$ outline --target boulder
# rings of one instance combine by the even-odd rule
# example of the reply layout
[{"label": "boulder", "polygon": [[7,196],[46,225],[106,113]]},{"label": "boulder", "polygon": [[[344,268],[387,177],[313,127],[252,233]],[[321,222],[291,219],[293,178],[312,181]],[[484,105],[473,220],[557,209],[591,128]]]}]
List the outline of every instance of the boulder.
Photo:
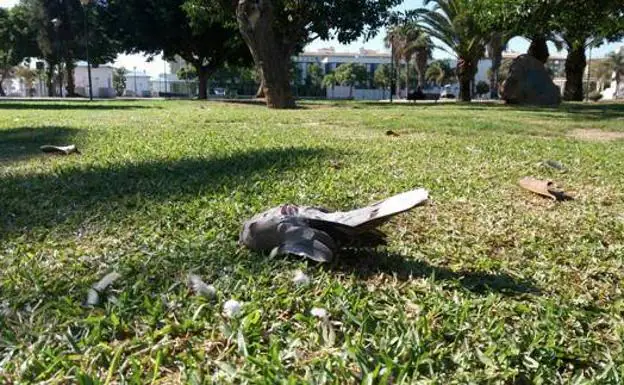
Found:
[{"label": "boulder", "polygon": [[509,70],[509,74],[502,86],[501,98],[509,104],[533,105],[548,106],[555,106],[561,104],[561,96],[559,88],[554,84],[545,67],[540,61],[529,55],[525,54],[516,58],[512,63]]}]

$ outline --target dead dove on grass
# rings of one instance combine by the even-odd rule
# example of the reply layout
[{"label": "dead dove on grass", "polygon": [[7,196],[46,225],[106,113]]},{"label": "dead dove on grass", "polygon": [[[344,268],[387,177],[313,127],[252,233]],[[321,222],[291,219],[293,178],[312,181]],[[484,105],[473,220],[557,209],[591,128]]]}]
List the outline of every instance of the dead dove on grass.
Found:
[{"label": "dead dove on grass", "polygon": [[48,145],[44,145],[40,147],[40,151],[47,153],[52,153],[62,155],[69,155],[73,153],[80,154],[80,152],[75,145],[60,146]]},{"label": "dead dove on grass", "polygon": [[423,189],[416,189],[389,198],[366,207],[344,212],[331,212],[323,208],[300,206],[289,204],[279,206],[257,215],[244,223],[239,242],[252,250],[261,251],[271,251],[271,256],[291,254],[309,258],[319,262],[329,262],[339,247],[373,247],[386,244],[385,234],[376,228],[385,223],[392,217],[422,204],[428,199],[428,192]]}]

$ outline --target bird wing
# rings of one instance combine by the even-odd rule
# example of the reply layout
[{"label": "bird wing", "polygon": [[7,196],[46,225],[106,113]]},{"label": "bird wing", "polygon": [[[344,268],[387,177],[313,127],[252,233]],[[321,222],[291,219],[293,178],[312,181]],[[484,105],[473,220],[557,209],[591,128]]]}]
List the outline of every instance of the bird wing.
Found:
[{"label": "bird wing", "polygon": [[405,192],[378,202],[366,207],[345,212],[323,213],[321,218],[326,221],[339,223],[354,228],[373,228],[378,226],[388,220],[393,216],[410,210],[419,205],[423,204],[428,198],[428,192],[423,189],[416,189],[411,191]]},{"label": "bird wing", "polygon": [[336,248],[336,244],[330,235],[321,230],[307,226],[294,224],[285,222],[279,225],[277,230],[282,236],[282,242],[272,250],[271,256],[291,254],[306,257],[318,262],[329,262],[333,257],[333,252]]}]

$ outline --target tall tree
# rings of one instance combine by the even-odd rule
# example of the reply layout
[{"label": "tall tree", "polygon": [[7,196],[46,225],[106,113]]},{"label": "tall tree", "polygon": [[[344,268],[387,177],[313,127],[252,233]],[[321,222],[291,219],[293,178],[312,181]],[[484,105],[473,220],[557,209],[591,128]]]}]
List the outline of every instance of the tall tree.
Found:
[{"label": "tall tree", "polygon": [[[392,46],[396,62],[399,63],[404,59],[406,66],[405,81],[407,90],[406,94],[409,94],[410,78],[410,64],[413,58],[415,59],[416,68],[419,76],[418,80],[418,84],[421,88],[425,86],[425,74],[428,60],[431,56],[433,45],[428,35],[413,21],[407,20],[402,23],[391,27],[388,31],[385,40],[386,47]],[[400,79],[400,71],[397,71],[397,78]],[[401,68],[398,63],[396,67]],[[399,80],[396,84],[400,84]]]},{"label": "tall tree", "polygon": [[332,99],[334,96],[334,90],[337,83],[337,79],[336,78],[335,73],[331,72],[327,74],[323,78],[322,82],[322,86],[326,88],[326,90],[327,90],[331,89],[332,95]]},{"label": "tall tree", "polygon": [[426,85],[426,75],[429,59],[431,59],[434,45],[427,33],[421,30],[420,30],[417,38],[410,43],[410,46],[414,49],[415,64],[418,75],[418,85],[422,90]]},{"label": "tall tree", "polygon": [[583,100],[583,74],[586,63],[585,51],[588,46],[598,44],[606,40],[620,39],[624,33],[624,2],[618,0],[475,0],[480,2],[479,20],[494,30],[510,30],[516,35],[528,37],[532,40],[528,53],[545,63],[549,55],[546,41],[550,39],[562,40],[569,53],[566,62],[566,85],[563,97],[568,100]]},{"label": "tall tree", "polygon": [[[128,72],[125,68],[121,67],[123,68],[118,68],[114,70],[113,75],[113,87],[115,90],[117,96],[123,96],[127,86],[126,82],[128,81],[126,76]],[[136,79],[136,71],[134,75]]]},{"label": "tall tree", "polygon": [[[97,65],[114,60],[117,55],[119,47],[116,41],[111,38],[111,31],[115,30],[114,25],[117,17],[109,12],[107,2],[103,0],[91,0],[84,7],[79,0],[21,0],[20,4],[28,16],[30,24],[33,28],[36,36],[32,41],[36,41],[40,52],[37,56],[43,58],[48,64],[47,78],[49,96],[53,95],[52,79],[54,78],[54,69],[58,67],[58,74],[63,84],[63,74],[67,71],[67,92],[70,96],[74,96],[74,78],[73,74],[76,60],[87,60],[87,41],[91,42],[89,55],[90,63]],[[87,21],[89,31],[88,36],[84,27]]]},{"label": "tall tree", "polygon": [[31,25],[29,21],[27,10],[22,6],[18,5],[8,10],[0,7],[0,96],[4,96],[5,92],[2,86],[3,82],[12,76],[17,66],[26,60],[39,54],[37,46],[34,42],[34,33]]},{"label": "tall tree", "polygon": [[353,98],[353,89],[357,84],[361,84],[366,82],[368,74],[365,66],[361,64],[355,63],[345,63],[337,68],[335,72],[335,76],[336,82],[344,86],[349,86],[349,98]]},{"label": "tall tree", "polygon": [[499,95],[500,75],[500,68],[503,60],[502,56],[503,52],[506,48],[508,41],[512,37],[512,33],[507,31],[503,32],[496,31],[492,33],[486,47],[487,54],[491,61],[491,68],[489,73],[490,83],[490,97],[493,99],[498,99]]},{"label": "tall tree", "polygon": [[600,45],[604,40],[615,40],[624,36],[624,23],[622,19],[624,15],[624,3],[620,0],[566,0],[564,8],[551,21],[552,29],[561,36],[568,53],[565,65],[566,79],[564,91],[564,100],[583,101],[583,76],[587,62],[585,52],[588,47]]},{"label": "tall tree", "polygon": [[452,82],[454,77],[453,70],[450,65],[448,60],[436,60],[429,65],[426,71],[426,79],[434,83],[439,86],[443,86],[448,83]]},{"label": "tall tree", "polygon": [[117,17],[116,36],[122,43],[124,51],[131,53],[145,52],[154,56],[164,53],[164,58],[173,60],[176,55],[181,57],[197,71],[199,82],[199,99],[207,98],[208,79],[217,70],[227,64],[236,65],[250,62],[251,58],[244,43],[240,37],[233,13],[225,11],[218,1],[208,0],[108,0],[108,7]]},{"label": "tall tree", "polygon": [[366,39],[371,36],[383,25],[391,7],[400,3],[403,0],[344,0],[322,1],[280,0],[222,0],[235,8],[240,31],[252,54],[254,61],[262,70],[264,89],[267,105],[274,108],[292,108],[295,104],[290,85],[290,76],[288,70],[290,58],[300,52],[305,45],[316,39],[327,40],[335,36],[341,44],[351,42],[363,35]]},{"label": "tall tree", "polygon": [[[383,64],[378,66],[374,74],[374,83],[376,87],[382,88],[383,92],[383,97],[385,100],[385,95],[386,89],[390,88],[392,83],[392,75],[390,70],[390,66],[387,64]],[[389,91],[392,92],[392,90]]]},{"label": "tall tree", "polygon": [[395,92],[396,97],[400,99],[401,79],[401,62],[403,58],[404,47],[406,42],[405,35],[405,25],[396,23],[395,24],[388,26],[386,35],[384,40],[386,48],[391,48],[391,60],[395,63],[393,65],[396,78],[395,83],[395,90],[390,90]]},{"label": "tall tree", "polygon": [[422,18],[423,28],[433,37],[439,39],[447,48],[457,56],[457,74],[460,85],[460,100],[465,101],[470,101],[472,97],[471,90],[471,84],[478,69],[478,62],[484,55],[489,33],[482,23],[478,22],[479,8],[479,2],[475,0],[425,0],[425,5],[434,4],[432,9],[422,9],[418,11]]}]

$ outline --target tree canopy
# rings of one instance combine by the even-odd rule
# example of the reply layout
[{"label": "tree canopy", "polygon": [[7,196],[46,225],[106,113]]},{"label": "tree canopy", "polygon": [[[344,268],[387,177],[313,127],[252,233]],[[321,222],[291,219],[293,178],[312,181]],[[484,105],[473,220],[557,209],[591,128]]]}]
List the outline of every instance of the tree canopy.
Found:
[{"label": "tree canopy", "polygon": [[34,33],[30,23],[27,10],[22,6],[17,6],[8,10],[0,7],[0,96],[5,94],[4,90],[1,83],[12,76],[15,68],[29,58],[39,54],[38,48],[35,42]]},{"label": "tree canopy", "polygon": [[368,38],[374,35],[380,27],[384,25],[392,7],[401,3],[403,0],[343,0],[321,1],[277,0],[251,0],[223,1],[235,9],[240,31],[251,52],[256,64],[262,70],[263,82],[268,107],[285,108],[294,106],[288,71],[289,58],[301,51],[305,45],[317,39],[327,40],[335,36],[341,43],[349,43],[362,36]]},{"label": "tree canopy", "polygon": [[163,53],[165,58],[171,60],[179,56],[196,69],[200,82],[200,98],[207,98],[207,78],[218,69],[227,63],[235,65],[251,62],[251,58],[238,32],[233,13],[224,10],[218,2],[206,0],[108,0],[109,11],[117,15],[116,26],[116,35],[121,42],[124,51],[130,53],[144,52],[154,56]]}]

